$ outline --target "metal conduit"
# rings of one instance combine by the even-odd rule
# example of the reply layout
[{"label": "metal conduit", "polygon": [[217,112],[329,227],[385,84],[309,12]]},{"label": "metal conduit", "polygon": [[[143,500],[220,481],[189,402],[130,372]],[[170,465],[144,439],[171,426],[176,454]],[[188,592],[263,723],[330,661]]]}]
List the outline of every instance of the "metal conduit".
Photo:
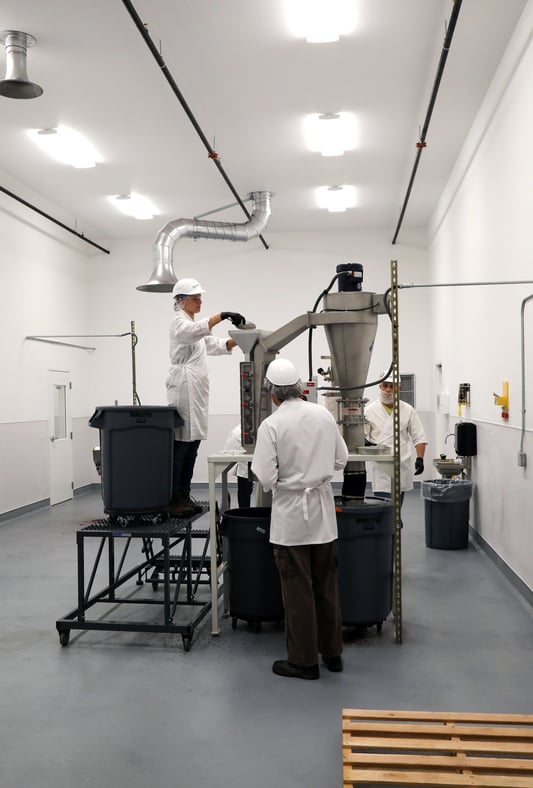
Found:
[{"label": "metal conduit", "polygon": [[449,24],[447,29],[439,62],[435,80],[419,142],[416,144],[417,150],[415,161],[394,235],[391,244],[395,244],[401,227],[415,178],[422,152],[426,145],[426,138],[431,118],[448,54],[462,2],[462,0],[453,0],[453,8]]},{"label": "metal conduit", "polygon": [[45,218],[59,226],[77,237],[81,240],[95,247],[106,254],[110,254],[110,251],[91,240],[84,235],[69,227],[62,222],[45,212],[35,206],[4,187],[0,185],[0,191],[6,194]]},{"label": "metal conduit", "polygon": [[[236,189],[225,171],[221,162],[217,154],[210,144],[201,128],[163,59],[153,42],[145,26],[137,13],[133,3],[128,0],[121,0],[156,61],[166,79],[196,131],[208,153],[210,159],[214,162],[227,185],[241,208],[248,219],[252,218]],[[270,248],[261,234],[259,237],[265,249]]]},{"label": "metal conduit", "polygon": [[533,299],[533,295],[530,295],[523,299],[521,306],[521,401],[521,426],[520,453],[522,454],[524,450],[524,440],[526,428],[526,393],[525,370],[526,361],[525,360],[525,340],[524,317],[526,303]]}]

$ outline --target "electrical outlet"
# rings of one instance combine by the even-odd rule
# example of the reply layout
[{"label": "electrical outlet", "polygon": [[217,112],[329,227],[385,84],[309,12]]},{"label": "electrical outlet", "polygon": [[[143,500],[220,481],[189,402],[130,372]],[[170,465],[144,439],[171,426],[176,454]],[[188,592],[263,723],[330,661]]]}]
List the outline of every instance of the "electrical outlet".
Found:
[{"label": "electrical outlet", "polygon": [[521,467],[526,467],[527,465],[527,456],[525,452],[519,452],[518,455],[518,466]]}]

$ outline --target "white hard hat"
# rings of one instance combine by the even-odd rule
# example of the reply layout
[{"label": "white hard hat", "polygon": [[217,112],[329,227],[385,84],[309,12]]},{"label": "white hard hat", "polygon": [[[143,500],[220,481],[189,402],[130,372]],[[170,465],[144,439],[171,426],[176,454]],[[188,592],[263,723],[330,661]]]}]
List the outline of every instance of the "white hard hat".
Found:
[{"label": "white hard hat", "polygon": [[391,373],[387,375],[387,370],[384,371],[379,374],[379,379],[384,378],[379,382],[384,383],[393,383],[393,378],[392,373]]},{"label": "white hard hat", "polygon": [[288,359],[279,358],[271,362],[268,367],[266,373],[266,377],[273,385],[284,386],[296,384],[299,380],[299,375],[294,365]]},{"label": "white hard hat", "polygon": [[172,292],[173,298],[179,295],[183,295],[187,296],[206,293],[205,292],[198,281],[192,278],[182,278],[177,281],[173,288]]}]

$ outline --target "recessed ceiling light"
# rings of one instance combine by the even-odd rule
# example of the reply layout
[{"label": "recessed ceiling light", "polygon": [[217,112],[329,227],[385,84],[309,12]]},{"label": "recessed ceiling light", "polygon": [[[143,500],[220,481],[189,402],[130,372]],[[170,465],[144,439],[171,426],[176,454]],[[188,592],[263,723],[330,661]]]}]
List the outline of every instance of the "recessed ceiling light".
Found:
[{"label": "recessed ceiling light", "polygon": [[338,41],[340,36],[351,32],[355,27],[355,10],[353,0],[285,0],[286,15],[291,32],[298,37],[304,37],[310,43],[317,43]]},{"label": "recessed ceiling light", "polygon": [[338,113],[327,113],[310,115],[305,118],[304,127],[307,145],[311,150],[319,152],[324,156],[338,156],[343,155],[344,151],[354,149],[356,141],[356,127],[355,118],[352,113],[340,112]]},{"label": "recessed ceiling light", "polygon": [[348,208],[356,207],[356,194],[355,187],[350,185],[336,185],[332,186],[318,188],[318,203],[321,208],[325,208],[330,212],[343,212]]},{"label": "recessed ceiling light", "polygon": [[62,163],[68,164],[76,168],[91,168],[103,160],[92,144],[81,134],[73,129],[63,126],[29,131],[31,138],[51,157]]},{"label": "recessed ceiling light", "polygon": [[124,214],[140,220],[147,220],[160,213],[151,202],[143,195],[132,192],[133,193],[119,195],[110,197],[115,206]]}]

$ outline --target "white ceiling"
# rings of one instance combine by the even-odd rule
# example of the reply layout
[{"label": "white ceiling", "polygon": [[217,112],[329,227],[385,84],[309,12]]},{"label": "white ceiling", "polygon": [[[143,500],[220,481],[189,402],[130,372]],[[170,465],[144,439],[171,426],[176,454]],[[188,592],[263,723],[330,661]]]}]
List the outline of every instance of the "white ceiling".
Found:
[{"label": "white ceiling", "polygon": [[[358,30],[335,43],[313,45],[289,35],[281,0],[132,0],[199,125],[242,199],[255,190],[272,190],[272,217],[264,235],[267,242],[269,231],[383,228],[393,236],[416,155],[416,143],[423,125],[452,8],[452,0],[354,0],[358,18]],[[57,218],[96,239],[154,235],[172,218],[192,218],[235,201],[121,0],[1,0],[0,27],[32,33],[38,43],[28,51],[28,76],[44,88],[43,96],[29,101],[0,97],[0,170],[22,183],[20,195],[48,211],[49,201],[58,206]],[[463,0],[427,139],[400,234],[425,227],[527,0]],[[86,133],[105,160],[90,170],[77,170],[48,160],[25,135],[25,129],[51,127],[62,123]],[[356,149],[339,158],[326,158],[305,149],[301,123],[307,113],[350,111],[356,114],[360,135]],[[144,193],[159,207],[160,215],[145,223],[119,215],[106,196],[132,191]],[[316,207],[314,187],[350,183],[358,189],[358,206],[334,215]],[[209,217],[215,220],[247,221],[239,207]],[[5,55],[0,47],[0,79],[5,75]],[[0,208],[9,208],[9,197],[0,194]]]}]

